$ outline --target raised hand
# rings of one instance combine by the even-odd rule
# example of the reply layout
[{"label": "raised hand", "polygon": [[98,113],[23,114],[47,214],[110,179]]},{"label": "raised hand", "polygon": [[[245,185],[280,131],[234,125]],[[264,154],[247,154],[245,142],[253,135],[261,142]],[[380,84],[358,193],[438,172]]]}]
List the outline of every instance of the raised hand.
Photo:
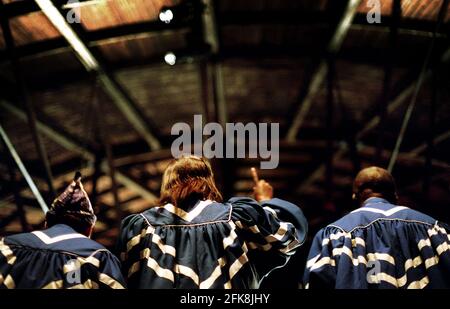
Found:
[{"label": "raised hand", "polygon": [[254,195],[255,199],[259,202],[272,199],[273,197],[273,188],[269,183],[264,180],[260,180],[257,173],[256,169],[252,167],[251,170],[252,177],[254,182],[255,182],[255,186],[253,187]]}]

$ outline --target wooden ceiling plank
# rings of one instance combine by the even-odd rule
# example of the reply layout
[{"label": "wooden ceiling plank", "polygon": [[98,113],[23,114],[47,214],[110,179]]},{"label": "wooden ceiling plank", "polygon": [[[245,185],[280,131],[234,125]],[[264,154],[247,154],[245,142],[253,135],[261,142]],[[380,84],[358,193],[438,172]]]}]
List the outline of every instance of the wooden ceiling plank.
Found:
[{"label": "wooden ceiling plank", "polygon": [[161,145],[154,129],[143,116],[141,112],[138,110],[137,105],[130,96],[108,71],[101,65],[101,61],[93,55],[86,44],[67,21],[58,9],[54,6],[52,2],[48,0],[35,0],[43,12],[52,23],[65,38],[72,47],[74,52],[78,57],[88,72],[92,72],[96,74],[104,91],[110,96],[117,107],[124,115],[129,122],[134,128],[146,141],[152,150],[157,150],[161,148]]},{"label": "wooden ceiling plank", "polygon": [[[93,153],[64,134],[59,132],[37,119],[36,124],[38,130],[52,140],[68,150],[79,154],[89,161],[93,161],[95,157],[94,153]],[[152,200],[157,197],[153,193],[124,174],[118,171],[116,171],[115,175],[119,183],[127,187],[142,196],[143,198]],[[0,106],[21,120],[26,122],[26,113],[15,105],[4,100],[0,100]],[[102,171],[108,174],[108,168],[105,162],[102,166]]]},{"label": "wooden ceiling plank", "polygon": [[[322,59],[316,71],[313,76],[309,85],[307,94],[303,100],[301,101],[293,118],[293,120],[288,130],[286,137],[287,141],[294,141],[312,105],[313,101],[321,86],[326,76],[327,70],[327,59]],[[346,36],[350,28],[358,7],[362,0],[349,0],[345,11],[328,45],[327,50],[327,54],[335,54],[339,51]]]}]

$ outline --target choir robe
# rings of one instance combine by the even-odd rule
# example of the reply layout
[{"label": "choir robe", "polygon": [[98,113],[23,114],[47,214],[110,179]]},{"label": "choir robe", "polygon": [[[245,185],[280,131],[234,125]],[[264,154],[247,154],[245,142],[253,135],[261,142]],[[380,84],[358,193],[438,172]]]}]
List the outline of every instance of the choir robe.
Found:
[{"label": "choir robe", "polygon": [[450,246],[449,231],[445,226],[429,216],[403,206],[393,205],[381,198],[370,198],[359,208],[334,223],[329,225],[318,232],[315,237],[309,254],[303,281],[305,288],[349,288],[356,289],[379,288],[450,288]]},{"label": "choir robe", "polygon": [[124,288],[125,284],[121,271],[119,259],[101,245],[85,236],[78,233],[69,226],[62,224],[57,224],[46,230],[14,235],[0,239],[0,288],[37,289],[54,289],[77,288],[88,289],[101,288]]},{"label": "choir robe", "polygon": [[152,208],[140,214],[132,215],[123,220],[118,246],[121,253],[124,276],[128,278],[128,288],[184,288],[191,289],[258,288],[261,282],[273,269],[283,267],[305,240],[307,228],[307,222],[301,210],[295,205],[279,199],[273,199],[260,203],[248,198],[233,198],[226,203],[219,203],[207,200],[198,202],[188,209],[180,209],[171,204]]}]

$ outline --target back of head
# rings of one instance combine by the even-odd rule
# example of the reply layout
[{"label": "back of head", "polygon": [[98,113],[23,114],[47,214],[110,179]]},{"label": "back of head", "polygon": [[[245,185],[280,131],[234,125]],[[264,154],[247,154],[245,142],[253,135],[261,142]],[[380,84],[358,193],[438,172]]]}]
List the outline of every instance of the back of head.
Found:
[{"label": "back of head", "polygon": [[379,167],[373,166],[364,169],[359,172],[354,181],[353,186],[353,198],[357,200],[361,204],[366,200],[371,197],[376,197],[383,198],[394,204],[397,203],[397,198],[396,187],[394,179],[390,173],[386,170]]},{"label": "back of head", "polygon": [[86,192],[85,191],[81,182],[81,174],[77,172],[72,182],[59,197],[55,199],[46,215],[47,226],[50,227],[56,224],[64,224],[69,226],[79,233],[89,236],[91,230],[96,221],[96,217],[93,210],[91,203]]},{"label": "back of head", "polygon": [[164,204],[169,203],[182,208],[187,206],[200,200],[212,200],[222,202],[222,197],[215,184],[214,177],[210,163],[206,159],[194,156],[184,156],[178,159],[174,159],[165,170],[163,177],[161,188],[160,203]]}]

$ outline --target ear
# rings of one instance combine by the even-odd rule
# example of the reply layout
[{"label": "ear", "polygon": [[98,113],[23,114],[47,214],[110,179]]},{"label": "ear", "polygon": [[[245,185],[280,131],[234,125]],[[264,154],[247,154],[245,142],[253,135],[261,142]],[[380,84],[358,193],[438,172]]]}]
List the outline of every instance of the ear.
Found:
[{"label": "ear", "polygon": [[353,200],[357,200],[356,194],[354,193],[353,192],[352,197]]},{"label": "ear", "polygon": [[90,238],[91,238],[94,228],[95,224],[91,225],[88,229],[87,227],[85,234],[84,232],[85,236],[86,236]]}]

